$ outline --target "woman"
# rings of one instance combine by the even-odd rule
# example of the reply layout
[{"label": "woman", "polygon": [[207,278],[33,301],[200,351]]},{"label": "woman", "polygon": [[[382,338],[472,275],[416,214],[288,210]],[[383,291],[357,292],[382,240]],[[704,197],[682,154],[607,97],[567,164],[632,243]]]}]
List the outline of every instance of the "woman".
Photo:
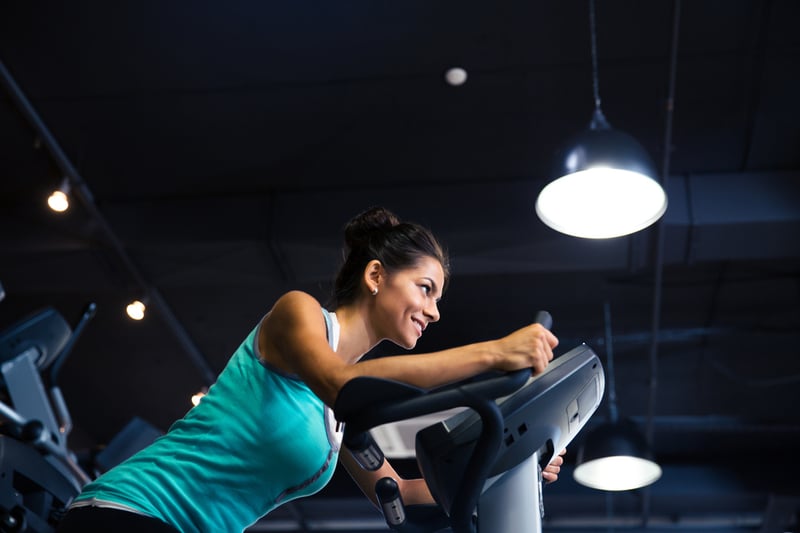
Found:
[{"label": "woman", "polygon": [[[332,478],[342,435],[330,409],[343,385],[354,377],[366,375],[397,380],[425,388],[437,387],[490,370],[510,371],[526,367],[540,373],[552,358],[557,339],[538,323],[518,330],[505,337],[433,353],[359,361],[362,356],[384,339],[411,350],[428,325],[440,319],[438,304],[448,278],[448,259],[431,232],[415,224],[403,223],[384,208],[373,208],[355,217],[345,228],[346,258],[335,280],[333,312],[326,310],[311,295],[295,290],[282,296],[238,348],[206,396],[161,438],[85,487],[62,522],[59,531],[139,531],[224,532],[241,531],[284,502],[319,491]],[[374,482],[388,474],[398,480],[406,504],[434,502],[423,479],[401,480],[388,462],[376,472],[363,471],[347,451],[339,458],[365,493],[374,500]],[[562,460],[559,456],[542,474],[547,481],[555,481]]]}]

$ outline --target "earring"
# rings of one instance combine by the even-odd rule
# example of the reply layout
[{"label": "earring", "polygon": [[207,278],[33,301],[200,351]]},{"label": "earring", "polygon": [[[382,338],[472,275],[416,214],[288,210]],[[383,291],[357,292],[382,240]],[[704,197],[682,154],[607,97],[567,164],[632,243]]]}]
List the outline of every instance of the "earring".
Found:
[{"label": "earring", "polygon": [[371,292],[372,295],[374,296],[378,294],[378,289],[376,286]]}]

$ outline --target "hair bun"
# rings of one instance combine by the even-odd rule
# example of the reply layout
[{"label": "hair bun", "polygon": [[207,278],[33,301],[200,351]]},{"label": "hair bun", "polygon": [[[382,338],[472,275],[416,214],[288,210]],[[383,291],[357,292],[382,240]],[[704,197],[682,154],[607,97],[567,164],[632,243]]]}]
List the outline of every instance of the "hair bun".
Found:
[{"label": "hair bun", "polygon": [[382,207],[372,207],[359,214],[349,221],[345,228],[345,243],[349,249],[355,249],[369,242],[371,236],[378,232],[386,231],[400,224],[399,218],[390,211]]},{"label": "hair bun", "polygon": [[415,223],[402,221],[390,211],[382,207],[372,207],[352,218],[344,228],[345,244],[342,251],[343,262],[338,271],[333,286],[333,307],[348,305],[368,295],[372,289],[366,286],[365,274],[372,260],[380,263],[387,275],[406,269],[417,267],[423,258],[433,258],[441,264],[444,275],[445,285],[449,275],[449,261],[441,245],[428,229]]}]

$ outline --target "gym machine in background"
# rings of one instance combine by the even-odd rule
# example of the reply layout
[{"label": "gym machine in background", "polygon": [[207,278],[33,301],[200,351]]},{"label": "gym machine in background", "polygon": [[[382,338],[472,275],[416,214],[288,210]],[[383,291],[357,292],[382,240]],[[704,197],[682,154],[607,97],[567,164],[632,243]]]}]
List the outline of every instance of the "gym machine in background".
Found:
[{"label": "gym machine in background", "polygon": [[72,427],[70,415],[58,384],[58,373],[84,328],[95,314],[96,306],[92,302],[85,309],[76,326],[72,328],[58,311],[47,307],[17,322],[0,333],[0,462],[0,531],[48,533],[53,531],[71,501],[90,479],[67,446],[67,440]]}]

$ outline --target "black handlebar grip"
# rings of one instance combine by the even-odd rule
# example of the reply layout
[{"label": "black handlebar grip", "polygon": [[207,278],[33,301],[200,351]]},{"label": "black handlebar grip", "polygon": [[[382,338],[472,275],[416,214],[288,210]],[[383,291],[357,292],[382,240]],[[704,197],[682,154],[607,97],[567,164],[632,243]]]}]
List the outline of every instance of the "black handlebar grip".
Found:
[{"label": "black handlebar grip", "polygon": [[375,487],[376,495],[387,523],[393,529],[404,524],[406,520],[405,508],[402,499],[397,482],[390,477],[384,477],[377,482]]},{"label": "black handlebar grip", "polygon": [[552,329],[552,324],[553,322],[552,317],[549,312],[543,310],[539,310],[536,314],[534,322],[542,325],[547,329]]}]

